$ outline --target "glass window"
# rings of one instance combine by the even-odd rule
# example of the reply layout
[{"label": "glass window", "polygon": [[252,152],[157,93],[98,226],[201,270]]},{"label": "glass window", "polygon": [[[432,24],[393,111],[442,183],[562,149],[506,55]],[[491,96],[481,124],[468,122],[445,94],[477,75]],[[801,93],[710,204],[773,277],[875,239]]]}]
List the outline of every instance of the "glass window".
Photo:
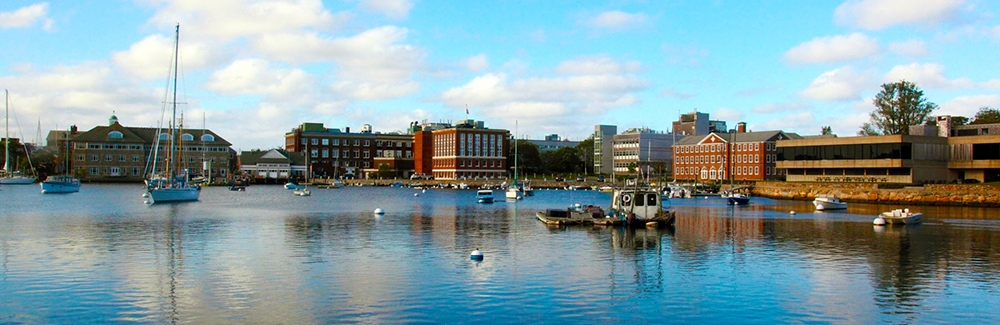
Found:
[{"label": "glass window", "polygon": [[184,133],[183,135],[182,133],[182,141],[192,141],[194,140],[194,136],[188,133]]},{"label": "glass window", "polygon": [[110,133],[109,131],[108,138],[111,139],[122,139],[123,137],[123,133],[119,131],[111,131]]},{"label": "glass window", "polygon": [[215,141],[215,137],[213,135],[209,134],[203,134],[201,137],[201,141],[204,142],[213,142]]}]

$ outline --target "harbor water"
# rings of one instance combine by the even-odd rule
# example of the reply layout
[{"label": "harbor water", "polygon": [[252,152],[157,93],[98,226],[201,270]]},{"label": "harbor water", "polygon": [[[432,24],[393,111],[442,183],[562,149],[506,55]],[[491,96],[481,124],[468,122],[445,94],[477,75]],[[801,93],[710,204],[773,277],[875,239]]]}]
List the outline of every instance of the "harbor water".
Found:
[{"label": "harbor water", "polygon": [[[732,207],[716,196],[669,200],[678,218],[674,229],[628,229],[600,226],[548,227],[535,219],[536,211],[578,203],[608,207],[611,194],[594,191],[540,190],[520,201],[506,203],[500,190],[496,204],[476,204],[476,191],[378,187],[312,188],[312,196],[300,197],[280,186],[251,186],[243,193],[216,186],[202,189],[200,202],[145,205],[141,185],[84,184],[79,193],[40,195],[38,186],[2,186],[0,199],[0,324],[145,324],[514,323],[518,324],[665,323],[710,324],[917,324],[1000,323],[1000,209],[990,208],[908,206],[926,215],[921,225],[874,227],[871,221],[878,212],[905,207],[853,204],[841,212],[814,212],[810,202],[753,198],[749,207]],[[469,257],[476,248],[485,254],[480,262]]]}]

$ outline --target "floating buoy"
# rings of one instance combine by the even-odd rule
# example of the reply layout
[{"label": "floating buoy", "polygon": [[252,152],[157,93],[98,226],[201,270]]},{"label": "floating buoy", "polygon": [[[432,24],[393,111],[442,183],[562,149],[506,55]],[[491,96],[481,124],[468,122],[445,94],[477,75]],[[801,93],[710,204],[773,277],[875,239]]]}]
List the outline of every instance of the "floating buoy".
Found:
[{"label": "floating buoy", "polygon": [[414,193],[414,196],[417,197],[419,196],[419,193]]},{"label": "floating buoy", "polygon": [[483,260],[484,256],[482,252],[477,248],[475,250],[471,252],[470,257],[473,260]]},{"label": "floating buoy", "polygon": [[147,192],[143,193],[142,196],[143,198],[147,198],[149,197],[149,193]]},{"label": "floating buoy", "polygon": [[144,203],[148,205],[153,203],[152,202],[151,200],[150,200],[145,200]]},{"label": "floating buoy", "polygon": [[884,218],[880,216],[874,219],[873,222],[874,225],[882,226],[886,224],[886,222]]},{"label": "floating buoy", "polygon": [[426,193],[426,189],[424,189],[423,188],[422,193]]},{"label": "floating buoy", "polygon": [[384,214],[384,210],[381,208],[377,208],[374,210],[374,214],[379,215],[380,215]]},{"label": "floating buoy", "polygon": [[790,215],[796,215],[796,211],[792,210],[791,212],[790,210]]}]

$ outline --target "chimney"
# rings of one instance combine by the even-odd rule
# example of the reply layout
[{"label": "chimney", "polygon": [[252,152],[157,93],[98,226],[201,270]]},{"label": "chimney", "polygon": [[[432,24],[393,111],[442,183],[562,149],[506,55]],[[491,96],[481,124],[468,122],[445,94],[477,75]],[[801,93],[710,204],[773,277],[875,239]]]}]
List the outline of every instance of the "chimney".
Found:
[{"label": "chimney", "polygon": [[345,133],[350,133],[350,127],[345,127]]},{"label": "chimney", "polygon": [[744,122],[740,122],[738,123],[737,124],[737,133],[745,133],[746,131],[746,123]]}]

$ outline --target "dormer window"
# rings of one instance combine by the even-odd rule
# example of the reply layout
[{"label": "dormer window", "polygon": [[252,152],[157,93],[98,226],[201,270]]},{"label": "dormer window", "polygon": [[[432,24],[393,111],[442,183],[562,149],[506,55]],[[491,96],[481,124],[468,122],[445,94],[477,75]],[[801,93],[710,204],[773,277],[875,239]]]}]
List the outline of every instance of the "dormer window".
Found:
[{"label": "dormer window", "polygon": [[111,139],[122,139],[123,137],[123,133],[119,131],[112,131],[108,133],[108,138]]},{"label": "dormer window", "polygon": [[161,133],[159,136],[159,140],[165,141],[169,139],[169,135],[166,133]]},{"label": "dormer window", "polygon": [[205,134],[201,136],[201,141],[204,142],[213,142],[215,141],[215,137],[213,135],[209,134]]},{"label": "dormer window", "polygon": [[194,136],[188,133],[184,133],[181,138],[183,142],[184,141],[192,141],[194,140]]}]

